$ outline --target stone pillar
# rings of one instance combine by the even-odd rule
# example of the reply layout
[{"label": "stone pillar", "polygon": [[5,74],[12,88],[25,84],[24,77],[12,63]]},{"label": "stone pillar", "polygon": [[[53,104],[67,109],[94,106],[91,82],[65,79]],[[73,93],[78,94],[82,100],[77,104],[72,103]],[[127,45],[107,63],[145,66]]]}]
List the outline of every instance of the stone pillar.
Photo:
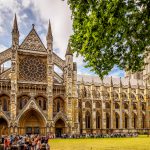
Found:
[{"label": "stone pillar", "polygon": [[128,125],[129,129],[131,129],[133,128],[132,119],[132,106],[131,99],[129,99],[129,115],[128,113],[129,121],[129,127]]},{"label": "stone pillar", "polygon": [[93,103],[92,117],[92,125],[93,133],[96,133],[96,103]]},{"label": "stone pillar", "polygon": [[123,114],[122,109],[123,105],[121,99],[120,102],[121,100],[120,105],[120,129],[124,128],[123,127],[123,117],[122,119]]},{"label": "stone pillar", "polygon": [[85,102],[82,102],[82,133],[86,133],[85,130],[86,127],[85,122]]},{"label": "stone pillar", "polygon": [[102,129],[106,129],[106,115],[105,106],[105,102],[102,102]]},{"label": "stone pillar", "polygon": [[138,102],[137,106],[138,104],[137,109],[138,109],[137,112],[137,128],[139,128],[140,130],[141,126],[141,103],[138,98]]},{"label": "stone pillar", "polygon": [[17,52],[18,46],[16,45],[17,46],[13,46],[12,49],[12,53],[11,60],[12,60],[11,64],[12,62],[11,67],[11,92],[10,96],[11,94],[10,99],[10,110],[11,120],[15,120],[16,116],[16,112],[17,98],[17,93],[18,89],[17,84]]}]

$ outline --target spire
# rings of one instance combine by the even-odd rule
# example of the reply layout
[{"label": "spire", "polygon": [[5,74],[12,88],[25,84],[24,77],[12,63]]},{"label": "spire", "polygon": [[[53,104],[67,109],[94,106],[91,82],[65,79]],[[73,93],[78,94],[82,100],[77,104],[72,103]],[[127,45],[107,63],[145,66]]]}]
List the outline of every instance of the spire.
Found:
[{"label": "spire", "polygon": [[47,36],[47,40],[50,39],[52,40],[53,36],[52,38],[52,33],[50,20],[49,19],[48,31]]},{"label": "spire", "polygon": [[12,32],[14,33],[18,33],[19,32],[18,29],[17,18],[15,13],[14,23],[13,24],[13,28]]},{"label": "spire", "polygon": [[16,14],[15,13],[14,24],[13,22],[12,36],[12,46],[19,45],[19,32],[18,27]]},{"label": "spire", "polygon": [[73,55],[71,49],[70,43],[69,41],[68,46],[66,51],[66,55]]}]

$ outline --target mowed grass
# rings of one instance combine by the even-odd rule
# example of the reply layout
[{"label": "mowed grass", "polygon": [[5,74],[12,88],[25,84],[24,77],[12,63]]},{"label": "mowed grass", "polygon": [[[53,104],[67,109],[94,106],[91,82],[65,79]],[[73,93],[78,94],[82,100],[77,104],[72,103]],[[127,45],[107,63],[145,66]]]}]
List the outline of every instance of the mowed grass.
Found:
[{"label": "mowed grass", "polygon": [[105,138],[87,139],[50,139],[49,142],[51,149],[52,150],[150,150],[150,137],[144,136],[138,136],[140,137],[132,138]]}]

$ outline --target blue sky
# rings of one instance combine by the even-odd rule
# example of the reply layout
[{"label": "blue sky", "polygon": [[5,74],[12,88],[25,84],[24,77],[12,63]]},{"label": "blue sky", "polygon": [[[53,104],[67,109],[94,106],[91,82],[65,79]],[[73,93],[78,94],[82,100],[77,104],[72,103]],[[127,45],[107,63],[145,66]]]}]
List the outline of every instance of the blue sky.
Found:
[{"label": "blue sky", "polygon": [[[30,31],[32,27],[32,24],[35,24],[35,28],[44,44],[46,45],[46,36],[48,25],[48,21],[50,18],[53,35],[54,42],[53,44],[53,48],[56,54],[57,54],[63,59],[64,59],[69,37],[73,32],[72,30],[72,26],[71,13],[66,1],[58,0],[0,0],[0,51],[2,51],[10,47],[11,45],[11,33],[14,15],[16,13],[17,15],[18,23],[20,34],[20,43],[22,42],[25,37]],[[76,61],[78,66],[78,74],[82,74],[93,75],[95,74],[89,70],[91,69],[84,68],[85,63],[83,62],[83,58],[81,57],[76,58],[74,55],[74,61]],[[110,73],[109,76],[119,76],[123,77],[125,73],[117,68],[118,67],[114,67]]]}]

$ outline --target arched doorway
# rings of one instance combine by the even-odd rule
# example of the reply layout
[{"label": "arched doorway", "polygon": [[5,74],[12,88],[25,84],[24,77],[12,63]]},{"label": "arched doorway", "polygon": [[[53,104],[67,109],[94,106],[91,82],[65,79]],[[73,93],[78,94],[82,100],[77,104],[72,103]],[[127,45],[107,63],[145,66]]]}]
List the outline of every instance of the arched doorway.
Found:
[{"label": "arched doorway", "polygon": [[42,135],[46,134],[46,124],[44,119],[42,115],[37,111],[33,109],[29,109],[31,110],[26,111],[21,117],[19,121],[19,134],[42,134]]},{"label": "arched doorway", "polygon": [[3,135],[8,135],[8,125],[7,121],[3,118],[0,118],[0,136]]},{"label": "arched doorway", "polygon": [[55,124],[55,133],[56,137],[61,137],[63,133],[64,134],[66,132],[65,129],[65,123],[62,119],[58,119]]}]

